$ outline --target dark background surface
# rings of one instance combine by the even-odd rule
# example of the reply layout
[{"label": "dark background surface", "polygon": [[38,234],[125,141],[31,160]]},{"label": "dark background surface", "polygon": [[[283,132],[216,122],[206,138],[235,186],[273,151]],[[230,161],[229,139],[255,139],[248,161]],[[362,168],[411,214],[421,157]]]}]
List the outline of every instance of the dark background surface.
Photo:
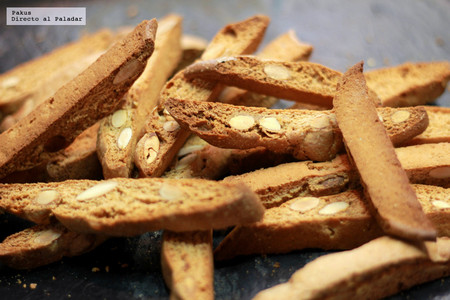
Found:
[{"label": "dark background surface", "polygon": [[[0,1],[0,73],[8,70],[20,63],[49,51],[57,46],[78,38],[81,34],[105,27],[117,28],[126,25],[135,25],[143,19],[160,18],[169,13],[178,13],[184,17],[184,32],[198,35],[209,40],[225,24],[242,20],[256,14],[266,14],[272,18],[264,44],[289,29],[294,29],[301,40],[312,44],[315,48],[311,61],[342,71],[360,60],[366,60],[365,70],[398,64],[408,61],[450,60],[450,1],[443,0],[423,1],[359,1],[355,0],[335,1],[268,1],[185,1],[165,0],[143,1],[114,1]],[[133,238],[121,238],[111,239],[93,251],[80,257],[68,258],[49,266],[27,271],[16,271],[0,265],[0,299],[166,299],[169,295],[162,278],[159,259],[160,233],[156,232]],[[306,263],[326,252],[306,250],[283,255],[252,256],[217,265],[215,271],[215,290],[217,299],[249,299],[260,290],[288,280],[292,273]],[[34,7],[80,6],[87,8],[87,26],[5,26],[6,7]],[[450,278],[419,286],[395,296],[390,299],[450,299]],[[12,217],[3,215],[0,219],[0,239],[27,226],[24,222]],[[436,104],[450,107],[450,94],[447,90]],[[219,241],[223,233],[217,233],[215,243]],[[35,290],[30,288],[31,283],[37,283]]]}]

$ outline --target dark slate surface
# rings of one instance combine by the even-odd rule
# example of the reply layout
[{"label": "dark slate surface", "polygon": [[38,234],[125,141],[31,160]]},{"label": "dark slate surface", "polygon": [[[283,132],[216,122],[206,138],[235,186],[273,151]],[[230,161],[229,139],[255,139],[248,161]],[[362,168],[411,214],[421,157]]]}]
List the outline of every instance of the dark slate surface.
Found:
[{"label": "dark slate surface", "polygon": [[[315,50],[311,60],[342,71],[360,60],[370,60],[374,63],[370,67],[366,62],[366,70],[411,61],[450,60],[450,2],[445,0],[419,1],[359,1],[355,0],[335,1],[280,1],[200,1],[155,0],[151,1],[113,1],[0,1],[0,73],[20,63],[49,51],[55,47],[75,39],[85,32],[91,32],[106,26],[114,28],[125,25],[134,25],[144,18],[160,18],[169,13],[177,13],[184,16],[184,32],[210,39],[225,23],[239,21],[257,13],[269,15],[273,20],[267,32],[266,42],[289,29],[294,29],[301,39],[314,45]],[[92,252],[79,257],[65,259],[49,266],[27,271],[12,270],[0,264],[0,299],[168,299],[168,291],[162,279],[159,261],[160,233],[156,232],[133,238],[118,238],[110,240]],[[306,250],[283,255],[252,256],[216,265],[215,276],[216,299],[249,299],[260,290],[288,280],[292,273],[306,263],[326,252]],[[87,26],[5,26],[6,7],[24,7],[28,6],[78,6],[87,7]],[[446,278],[422,285],[392,297],[390,299],[450,299],[450,279]],[[13,217],[2,215],[0,219],[0,239],[29,225]],[[448,90],[436,103],[442,106],[450,106],[450,94]],[[130,18],[128,11],[138,7],[137,15]],[[221,239],[223,233],[216,233],[215,244]],[[30,283],[37,283],[36,289],[30,289]],[[98,268],[99,272],[92,272],[93,268]]]}]

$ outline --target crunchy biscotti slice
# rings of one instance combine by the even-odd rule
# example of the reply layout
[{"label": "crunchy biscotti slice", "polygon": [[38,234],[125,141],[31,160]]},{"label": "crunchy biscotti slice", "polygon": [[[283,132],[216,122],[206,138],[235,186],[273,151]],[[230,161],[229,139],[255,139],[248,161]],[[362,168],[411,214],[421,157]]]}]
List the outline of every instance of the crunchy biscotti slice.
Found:
[{"label": "crunchy biscotti slice", "polygon": [[[204,102],[171,98],[166,101],[166,109],[175,120],[183,127],[191,131],[214,146],[225,148],[247,149],[262,146],[274,152],[291,154],[298,159],[308,159],[322,161],[331,160],[342,148],[342,138],[332,110],[321,111],[273,109],[237,106],[222,103]],[[408,118],[397,119],[396,115],[400,112],[392,108],[381,108],[377,110],[394,144],[402,143],[423,132],[428,124],[428,119],[424,108],[401,108],[400,114],[408,114]]]},{"label": "crunchy biscotti slice", "polygon": [[450,143],[437,143],[435,144],[422,144],[396,148],[395,151],[398,158],[410,181],[410,182],[441,186],[446,187],[450,187]]},{"label": "crunchy biscotti slice", "polygon": [[332,107],[332,101],[336,88],[337,84],[342,76],[342,73],[331,69],[317,63],[305,62],[285,62],[281,61],[260,59],[253,56],[237,56],[233,57],[225,57],[197,62],[186,68],[184,73],[187,78],[201,78],[207,80],[213,80],[225,84],[280,98]]},{"label": "crunchy biscotti slice", "polygon": [[60,224],[56,223],[57,224],[37,225],[9,236],[0,243],[0,261],[4,264],[15,269],[30,269],[46,265],[57,261],[65,257],[77,256],[90,251],[98,246],[108,238],[102,235],[86,234],[77,233],[70,231]]},{"label": "crunchy biscotti slice", "polygon": [[334,98],[333,103],[337,122],[342,134],[347,151],[358,171],[373,213],[382,229],[389,234],[412,240],[433,240],[436,236],[436,232],[433,226],[424,213],[414,191],[409,184],[409,180],[396,155],[394,148],[380,119],[374,104],[369,98],[368,92],[363,73],[363,63],[361,62],[351,68],[345,73]]},{"label": "crunchy biscotti slice", "polygon": [[100,119],[109,114],[123,102],[122,97],[142,72],[154,48],[154,41],[157,25],[156,20],[142,21],[123,41],[117,43],[88,68],[60,89],[54,95],[9,129],[0,135],[0,178],[14,171],[28,169],[33,167],[50,158],[73,141],[77,135]]},{"label": "crunchy biscotti slice", "polygon": [[292,275],[288,282],[280,284],[260,292],[253,298],[254,300],[273,299],[380,299],[416,285],[442,277],[450,275],[450,239],[446,237],[438,238],[436,242],[429,242],[425,247],[412,244],[385,236],[374,240],[358,248],[352,250],[324,255],[307,264]]},{"label": "crunchy biscotti slice", "polygon": [[106,181],[73,180],[56,183],[16,184],[0,184],[0,207],[6,211],[40,224],[46,224],[54,217],[70,230],[82,233],[94,233],[115,236],[131,236],[154,230],[165,229],[176,231],[189,231],[225,228],[237,224],[257,221],[262,217],[264,209],[258,197],[244,184],[229,184],[213,181],[194,179],[147,178],[141,179],[117,178]]},{"label": "crunchy biscotti slice", "polygon": [[146,121],[148,116],[156,105],[158,100],[158,95],[161,89],[176,66],[181,57],[181,48],[180,41],[182,30],[182,17],[175,15],[169,15],[159,21],[155,41],[155,50],[148,62],[142,74],[133,84],[125,96],[125,104],[118,110],[101,121],[97,142],[97,153],[102,166],[104,179],[119,177],[130,177],[134,166],[133,158],[137,141],[142,136]]},{"label": "crunchy biscotti slice", "polygon": [[94,53],[101,52],[107,50],[115,40],[115,36],[110,30],[104,29],[95,33],[82,37],[77,41],[71,42],[37,58],[24,63],[0,75],[0,111],[7,113],[12,113],[24,102],[28,99],[38,99],[36,92],[49,87],[45,87],[49,83],[48,79],[49,75],[59,71],[70,66],[76,67],[75,61],[80,61]]},{"label": "crunchy biscotti slice", "polygon": [[408,62],[397,66],[377,69],[366,72],[364,73],[368,87],[376,92],[382,102],[383,106],[389,106],[393,107],[423,105],[432,102],[444,92],[447,84],[450,79],[450,63],[446,61],[440,62],[426,62],[414,63]]},{"label": "crunchy biscotti slice", "polygon": [[[255,223],[236,226],[223,240],[215,250],[215,259],[219,260],[230,259],[236,256],[255,254],[284,253],[296,250],[315,248],[327,250],[348,249],[354,248],[382,235],[383,232],[371,215],[362,191],[358,189],[351,189],[339,194],[319,197],[315,197],[308,194],[299,197],[293,198],[279,206],[271,208],[266,211],[262,220]],[[439,236],[448,236],[450,232],[450,224],[449,220],[450,214],[450,190],[435,186],[421,185],[412,185],[425,213],[435,226]]]},{"label": "crunchy biscotti slice", "polygon": [[214,289],[213,282],[214,272],[212,248],[212,231],[178,232],[173,232],[165,230],[163,233],[163,240],[161,250],[161,257],[162,271],[164,279],[171,291],[170,299],[214,299]]},{"label": "crunchy biscotti slice", "polygon": [[[300,41],[293,30],[289,30],[289,31],[277,37],[263,48],[257,55],[259,57],[263,59],[276,59],[290,62],[299,61],[307,61],[313,51],[313,47],[309,44]],[[234,87],[228,87],[223,90],[217,101],[236,105],[249,106],[272,107],[278,100],[277,98],[261,94],[254,93],[249,91]]]},{"label": "crunchy biscotti slice", "polygon": [[[135,162],[140,172],[140,176],[151,177],[160,177],[170,164],[178,151],[182,146],[191,133],[176,126],[173,119],[165,112],[163,104],[167,98],[177,96],[204,101],[214,100],[223,88],[223,87],[213,83],[199,79],[188,80],[184,75],[184,69],[167,82],[160,94],[160,104],[149,117],[144,136],[140,139],[136,147],[135,156]],[[243,54],[251,53],[256,50],[264,35],[269,22],[269,18],[265,16],[257,15],[243,21],[227,25],[217,33],[203,53],[201,59],[208,59],[224,55]]]},{"label": "crunchy biscotti slice", "polygon": [[418,144],[431,143],[450,142],[450,107],[424,106],[428,116],[429,120],[429,125],[425,131],[411,140],[404,144],[406,145],[413,145]]}]

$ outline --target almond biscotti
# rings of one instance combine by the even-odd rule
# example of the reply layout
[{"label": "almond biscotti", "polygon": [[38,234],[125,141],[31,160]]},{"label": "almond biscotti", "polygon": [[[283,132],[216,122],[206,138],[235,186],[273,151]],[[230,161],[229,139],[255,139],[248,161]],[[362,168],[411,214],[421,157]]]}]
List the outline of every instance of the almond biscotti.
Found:
[{"label": "almond biscotti", "polygon": [[343,138],[348,154],[358,171],[373,213],[380,227],[388,234],[412,240],[435,240],[436,232],[433,226],[424,213],[414,191],[411,187],[406,173],[401,166],[387,132],[380,119],[374,104],[369,98],[368,92],[363,73],[363,63],[361,62],[347,70],[337,89],[333,102],[337,123],[342,132]]},{"label": "almond biscotti", "polygon": [[258,293],[253,299],[258,300],[301,299],[380,299],[399,292],[415,285],[450,275],[450,239],[446,237],[438,238],[436,242],[430,242],[423,246],[418,246],[399,240],[388,237],[381,237],[358,248],[348,251],[330,254],[320,257],[307,264],[292,275],[288,282],[280,284]]},{"label": "almond biscotti", "polygon": [[428,62],[412,63],[408,62],[397,66],[372,70],[364,73],[368,87],[376,92],[382,102],[383,106],[400,107],[422,105],[432,102],[444,92],[447,84],[450,79],[450,63],[446,61],[440,62]]},{"label": "almond biscotti", "polygon": [[[351,189],[339,194],[319,197],[308,195],[293,198],[279,206],[271,208],[266,211],[262,220],[255,223],[237,226],[226,236],[215,250],[215,259],[220,260],[230,259],[236,256],[255,254],[286,253],[292,251],[313,248],[328,250],[352,249],[384,234],[368,210],[367,201],[360,189]],[[413,185],[414,190],[426,215],[436,228],[438,236],[448,236],[450,232],[450,189],[426,185]]]},{"label": "almond biscotti", "polygon": [[47,79],[49,74],[52,74],[71,65],[75,66],[73,62],[81,60],[95,53],[107,50],[115,40],[115,35],[109,30],[105,29],[83,37],[79,40],[60,47],[48,53],[30,61],[24,63],[5,73],[0,76],[0,110],[4,113],[12,113],[23,103],[28,99],[37,99],[35,93],[45,87],[49,82]]},{"label": "almond biscotti", "polygon": [[65,257],[77,256],[90,251],[95,248],[106,240],[106,236],[90,234],[81,234],[70,231],[59,224],[49,224],[47,225],[37,225],[14,234],[8,237],[0,243],[0,261],[4,264],[15,269],[28,269],[40,267],[57,261]]},{"label": "almond biscotti", "polygon": [[[290,62],[299,61],[307,61],[309,58],[313,50],[312,46],[299,40],[293,30],[289,30],[289,31],[279,36],[265,46],[257,56],[263,59],[276,59]],[[219,102],[227,103],[236,105],[249,106],[272,107],[278,100],[277,98],[255,93],[234,87],[227,87],[221,94],[218,99]]]},{"label": "almond biscotti", "polygon": [[255,222],[262,217],[264,209],[258,197],[245,184],[229,184],[197,179],[169,179],[157,178],[135,179],[118,178],[105,181],[74,180],[57,183],[13,184],[0,184],[0,207],[6,211],[39,224],[49,223],[54,217],[70,230],[81,233],[94,233],[115,236],[133,236],[149,231],[163,229],[175,231],[192,231],[224,228],[241,223]]},{"label": "almond biscotti", "polygon": [[429,120],[429,125],[425,131],[411,140],[404,144],[406,145],[413,145],[418,144],[431,143],[450,142],[450,107],[424,106],[425,110],[426,109]]},{"label": "almond biscotti", "polygon": [[109,114],[123,102],[122,97],[142,72],[154,48],[154,41],[157,25],[156,20],[142,21],[123,41],[117,43],[113,46],[86,70],[56,92],[54,96],[49,99],[12,127],[0,135],[0,178],[14,171],[28,169],[48,160],[60,150],[72,142],[77,135],[103,117]]},{"label": "almond biscotti", "polygon": [[102,120],[99,129],[97,143],[97,153],[102,166],[104,179],[118,177],[130,177],[134,166],[134,155],[136,144],[142,134],[148,116],[157,103],[159,92],[173,71],[181,57],[181,47],[180,43],[182,28],[182,18],[177,15],[170,15],[159,20],[155,41],[155,50],[148,62],[141,76],[136,80],[127,93],[125,103],[121,108]]},{"label": "almond biscotti", "polygon": [[[184,70],[174,76],[165,86],[160,94],[160,104],[149,117],[144,136],[140,139],[136,147],[135,156],[135,163],[139,170],[141,176],[149,177],[151,176],[156,177],[161,176],[170,164],[178,151],[182,146],[190,134],[190,133],[178,127],[176,123],[164,110],[164,103],[168,98],[180,96],[201,101],[208,101],[217,97],[223,87],[213,83],[199,79],[187,79],[184,75]],[[255,51],[262,39],[269,22],[269,18],[261,15],[257,15],[246,20],[228,25],[223,28],[217,33],[203,53],[201,59],[209,59],[219,57],[223,55],[244,54],[251,53]]]},{"label": "almond biscotti", "polygon": [[[171,98],[166,101],[166,109],[175,120],[184,128],[188,129],[209,143],[217,147],[245,149],[261,146],[275,152],[291,154],[298,159],[308,159],[322,161],[331,160],[343,147],[341,134],[332,111],[317,111],[272,109],[236,106],[222,103],[204,102]],[[390,108],[381,108],[377,110],[394,144],[400,144],[410,139],[424,131],[428,124],[428,119],[424,108],[402,108],[400,112]],[[408,115],[404,118],[398,118],[397,114]]]},{"label": "almond biscotti", "polygon": [[166,283],[171,291],[170,299],[199,299],[210,300],[214,299],[214,287],[213,283],[214,273],[212,246],[212,234],[211,230],[206,231],[184,232],[173,232],[165,230],[163,233],[163,241],[161,249],[161,260],[163,276]]},{"label": "almond biscotti", "polygon": [[235,57],[223,57],[211,60],[207,60],[199,62],[190,66],[185,69],[185,76],[189,78],[199,78],[218,81],[225,84],[284,99],[322,105],[331,108],[336,86],[343,74],[341,73],[316,63],[304,62],[287,62],[272,60],[265,60],[250,56],[237,56]]}]

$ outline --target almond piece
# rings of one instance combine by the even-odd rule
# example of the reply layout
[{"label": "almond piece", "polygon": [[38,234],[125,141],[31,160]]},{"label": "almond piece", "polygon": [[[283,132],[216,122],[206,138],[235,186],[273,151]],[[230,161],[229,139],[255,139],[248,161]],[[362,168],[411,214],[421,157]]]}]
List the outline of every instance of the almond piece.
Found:
[{"label": "almond piece", "polygon": [[322,129],[328,127],[330,124],[330,119],[328,116],[324,115],[314,118],[312,118],[309,123],[311,127],[318,129]]},{"label": "almond piece", "polygon": [[130,127],[126,127],[121,131],[117,140],[117,145],[119,149],[124,149],[129,143],[133,134],[132,130]]},{"label": "almond piece", "polygon": [[118,84],[141,72],[141,71],[144,67],[144,65],[137,59],[133,59],[129,61],[119,70],[113,81],[113,85]]},{"label": "almond piece", "polygon": [[126,122],[128,117],[128,115],[127,110],[120,109],[113,113],[112,117],[111,118],[111,123],[113,127],[118,128],[122,127]]},{"label": "almond piece", "polygon": [[47,205],[51,203],[56,201],[59,197],[59,193],[55,190],[44,190],[40,192],[39,192],[34,199],[34,203],[41,205]]},{"label": "almond piece", "polygon": [[58,239],[61,235],[61,233],[59,232],[57,232],[51,229],[47,229],[49,230],[46,230],[37,234],[33,241],[37,244],[40,245],[47,245]]},{"label": "almond piece", "polygon": [[152,163],[156,158],[158,154],[160,146],[160,142],[156,134],[152,132],[153,133],[147,133],[144,138],[145,139],[143,144],[144,146],[144,156],[148,164]]},{"label": "almond piece", "polygon": [[434,200],[433,202],[432,200],[432,205],[436,207],[436,208],[443,209],[450,208],[450,203],[440,200]]},{"label": "almond piece", "polygon": [[408,111],[401,110],[397,111],[391,115],[391,119],[393,123],[400,123],[406,121],[410,116],[410,112]]},{"label": "almond piece", "polygon": [[429,176],[438,179],[442,179],[449,178],[450,176],[450,167],[444,166],[445,167],[440,167],[432,169],[429,173]]},{"label": "almond piece", "polygon": [[202,150],[206,145],[207,144],[203,144],[201,145],[190,145],[182,147],[177,154],[178,157],[180,157],[184,156],[193,152]]},{"label": "almond piece", "polygon": [[237,115],[239,116],[234,116],[234,117],[230,119],[229,123],[232,128],[239,130],[247,130],[251,128],[254,125],[255,121],[253,117],[252,116],[244,115]]},{"label": "almond piece", "polygon": [[168,132],[172,132],[178,130],[180,127],[178,123],[174,120],[172,120],[164,122],[163,127],[164,130]]},{"label": "almond piece", "polygon": [[324,215],[332,215],[345,210],[349,207],[349,204],[346,202],[341,201],[337,202],[331,203],[322,208],[319,212],[319,214]]},{"label": "almond piece", "polygon": [[12,88],[18,85],[20,81],[20,79],[18,77],[14,76],[13,77],[9,77],[3,80],[1,83],[2,88],[9,89],[7,88]]},{"label": "almond piece", "polygon": [[269,77],[276,80],[285,80],[290,78],[291,77],[290,72],[286,67],[279,65],[269,65],[271,64],[264,66],[264,73]]},{"label": "almond piece", "polygon": [[175,167],[176,170],[179,170],[184,168],[188,166],[194,161],[196,160],[197,156],[197,154],[193,153],[189,153],[191,154],[187,155],[178,161]]},{"label": "almond piece", "polygon": [[281,130],[281,126],[277,119],[274,117],[265,117],[261,119],[260,118],[259,123],[263,129],[274,132],[277,132]]},{"label": "almond piece", "polygon": [[299,197],[299,198],[290,204],[289,207],[292,210],[297,211],[303,213],[308,211],[318,206],[320,201],[320,199],[316,197]]},{"label": "almond piece", "polygon": [[117,182],[113,181],[105,181],[107,182],[102,182],[95,185],[79,194],[76,198],[76,200],[82,201],[101,196],[113,190],[118,184]]},{"label": "almond piece", "polygon": [[173,201],[176,200],[181,199],[184,197],[184,193],[178,187],[165,182],[160,186],[159,193],[162,198],[169,201]]}]

